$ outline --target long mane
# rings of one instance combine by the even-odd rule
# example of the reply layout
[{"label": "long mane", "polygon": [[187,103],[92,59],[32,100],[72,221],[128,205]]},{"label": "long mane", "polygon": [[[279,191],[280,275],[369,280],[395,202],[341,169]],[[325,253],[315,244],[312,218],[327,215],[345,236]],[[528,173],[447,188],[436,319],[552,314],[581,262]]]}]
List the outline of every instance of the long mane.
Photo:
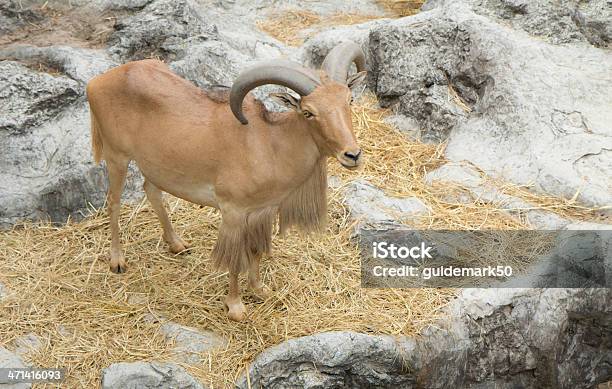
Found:
[{"label": "long mane", "polygon": [[327,221],[327,159],[323,156],[316,164],[311,175],[302,185],[298,187],[288,196],[281,203],[279,209],[279,225],[281,234],[285,232],[290,226],[295,226],[306,232],[323,229]]},{"label": "long mane", "polygon": [[215,266],[219,269],[237,273],[247,271],[251,262],[261,255],[270,252],[272,234],[275,221],[278,213],[279,230],[282,235],[290,227],[295,226],[306,232],[323,230],[327,221],[327,160],[323,156],[316,164],[311,175],[307,178],[303,184],[292,191],[281,203],[279,207],[269,207],[250,212],[239,226],[231,228],[227,225],[222,223],[216,245],[212,253]]}]

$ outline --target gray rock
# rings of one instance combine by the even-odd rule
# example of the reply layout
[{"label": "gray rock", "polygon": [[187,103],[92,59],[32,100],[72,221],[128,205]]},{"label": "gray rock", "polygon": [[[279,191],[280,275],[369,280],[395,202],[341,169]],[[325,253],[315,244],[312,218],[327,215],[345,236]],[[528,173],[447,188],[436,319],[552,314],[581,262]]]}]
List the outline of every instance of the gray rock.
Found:
[{"label": "gray rock", "polygon": [[93,77],[119,64],[114,61],[102,50],[87,49],[64,46],[57,46],[39,47],[28,45],[14,45],[0,50],[0,59],[9,59],[31,63],[41,63],[58,70],[62,73],[76,81],[84,85]]},{"label": "gray rock", "polygon": [[600,285],[612,287],[612,283],[607,283],[606,280],[612,280],[612,274],[610,274],[612,259],[609,255],[608,248],[612,246],[612,232],[608,231],[589,231],[585,230],[577,231],[567,230],[569,231],[563,231],[558,239],[559,243],[555,250],[555,269],[557,273],[558,285],[564,285],[568,287],[582,287],[590,284],[591,288]]},{"label": "gray rock", "polygon": [[429,211],[428,207],[420,200],[414,197],[404,198],[397,198],[388,196],[381,190],[364,180],[356,180],[346,187],[345,194],[345,201],[349,209],[353,219],[359,220],[360,224],[370,224],[390,222],[406,217],[417,216],[425,214]]},{"label": "gray rock", "polygon": [[600,47],[610,47],[612,40],[612,7],[609,1],[601,1],[578,2],[572,14],[572,19],[585,37],[592,45]]},{"label": "gray rock", "polygon": [[[612,105],[612,53],[581,42],[556,45],[508,27],[508,21],[483,9],[515,8],[519,14],[524,5],[520,2],[462,0],[429,2],[429,11],[398,20],[367,23],[320,34],[307,42],[303,54],[308,61],[317,65],[335,42],[355,38],[367,52],[370,75],[368,85],[374,90],[383,106],[395,106],[396,113],[414,118],[420,123],[422,140],[428,142],[449,141],[445,156],[453,161],[469,161],[490,175],[521,184],[534,184],[534,190],[569,198],[578,193],[578,200],[589,206],[605,206],[612,203],[612,184],[609,173],[612,169],[612,112],[598,107]],[[552,1],[528,2],[527,8],[553,6]],[[538,17],[545,18],[548,12],[538,12]],[[556,2],[564,7],[571,2]],[[553,20],[547,28],[555,29]],[[579,8],[588,2],[580,2]]]},{"label": "gray rock", "polygon": [[555,46],[503,26],[489,18],[473,13],[465,1],[447,3],[428,12],[376,27],[370,33],[369,42],[372,68],[376,76],[375,89],[384,104],[398,104],[397,111],[416,118],[421,123],[424,139],[443,140],[448,136],[447,158],[456,161],[468,160],[490,174],[521,184],[535,183],[535,189],[569,198],[578,192],[578,200],[595,207],[612,203],[610,173],[612,165],[612,111],[598,109],[603,105],[612,105],[612,81],[608,76],[612,71],[612,53],[583,44]]},{"label": "gray rock", "polygon": [[[551,1],[545,0],[526,1],[522,0],[503,0],[499,1],[489,0],[464,0],[474,12],[491,18],[500,23],[508,24],[514,28],[522,30],[536,37],[543,38],[552,43],[556,44],[587,41],[596,46],[606,47],[612,40],[612,8],[607,0],[578,1],[574,0]],[[449,5],[453,1],[444,0],[440,1],[429,1],[424,8],[428,10]]]},{"label": "gray rock", "polygon": [[20,1],[12,0],[6,0],[1,2],[0,3],[0,35],[8,34],[30,23],[34,23],[38,22],[43,18],[41,14],[34,9],[24,8]]},{"label": "gray rock", "polygon": [[189,0],[155,0],[147,5],[139,12],[119,20],[115,27],[115,31],[109,39],[109,51],[113,56],[125,60],[134,60],[158,56],[164,59],[172,60],[182,57],[192,45],[211,39],[219,38],[216,26],[205,20],[195,4]]},{"label": "gray rock", "polygon": [[584,230],[568,230],[560,231],[555,234],[554,246],[551,251],[532,264],[526,271],[502,284],[503,287],[568,288],[612,288],[612,230]]},{"label": "gray rock", "polygon": [[226,343],[225,339],[210,331],[203,331],[171,322],[162,325],[160,328],[161,333],[165,336],[167,340],[174,343],[174,347],[173,352],[177,361],[190,364],[198,364],[201,360],[201,354],[214,348],[222,346]]},{"label": "gray rock", "polygon": [[[331,388],[357,387],[402,388],[538,388],[592,388],[611,379],[610,362],[612,358],[612,292],[608,289],[466,289],[447,307],[444,321],[426,328],[418,338],[394,338],[342,332],[326,333],[291,340],[266,350],[256,358],[249,370],[249,381],[253,387],[283,388],[288,387]],[[238,381],[239,388],[247,388],[246,376]]]},{"label": "gray rock", "polygon": [[497,388],[528,387],[589,388],[610,378],[612,373],[606,363],[612,356],[610,346],[611,305],[612,293],[609,289],[466,289],[448,309],[452,319],[442,328],[432,328],[424,333],[427,340],[420,349],[433,357],[426,360],[423,367],[430,371],[438,364],[451,360],[466,361],[467,370],[457,372],[454,377],[435,375],[431,378],[431,387],[445,383],[459,388],[464,384],[488,384]]},{"label": "gray rock", "polygon": [[[411,369],[410,361],[405,359],[405,352],[392,337],[376,336],[347,332],[330,332],[290,340],[265,351],[255,359],[250,368],[250,387],[281,388],[361,388],[365,387],[388,388],[412,388],[416,378],[410,373]],[[249,389],[249,383],[244,376],[237,384],[238,388]]]},{"label": "gray rock", "polygon": [[[15,354],[4,348],[0,346],[0,369],[9,368],[25,368],[27,367],[24,362],[19,355]],[[33,386],[29,383],[24,383],[10,384],[6,381],[0,380],[0,387],[3,389],[29,389]]]},{"label": "gray rock", "polygon": [[73,329],[65,326],[61,324],[57,324],[59,325],[56,325],[56,330],[59,335],[64,338],[73,338],[75,335],[76,331]]},{"label": "gray rock", "polygon": [[348,40],[352,41],[360,45],[366,55],[366,68],[370,65],[368,44],[370,31],[374,28],[389,23],[390,19],[376,19],[364,23],[346,26],[334,26],[308,39],[299,50],[299,55],[302,61],[308,66],[314,68],[319,68],[327,55],[335,46]]},{"label": "gray rock", "polygon": [[[528,203],[518,199],[519,203],[515,203],[514,208],[506,208],[512,213],[525,214],[529,225],[538,230],[555,230],[565,228],[570,221],[554,213],[538,209],[530,209],[532,206]],[[521,207],[518,205],[524,205]]]},{"label": "gray rock", "polygon": [[13,342],[15,351],[15,353],[21,356],[24,356],[32,352],[36,352],[41,350],[43,346],[41,339],[34,333],[30,333],[19,337]]},{"label": "gray rock", "polygon": [[148,302],[148,297],[146,293],[130,293],[127,298],[127,302],[128,304],[139,305],[146,305]]},{"label": "gray rock", "polygon": [[204,386],[190,375],[181,367],[175,364],[169,363],[147,362],[135,362],[131,363],[116,363],[102,370],[102,376],[101,389],[108,389],[122,388],[129,389],[164,389],[168,388],[193,389],[204,389]]},{"label": "gray rock", "polygon": [[365,180],[361,179],[352,182],[344,188],[344,201],[350,213],[351,219],[355,221],[353,236],[358,242],[363,253],[370,252],[373,242],[394,242],[399,245],[406,241],[407,237],[412,237],[411,233],[414,227],[410,227],[408,219],[418,217],[425,216],[430,210],[422,201],[415,197],[401,198],[388,196],[382,191]]},{"label": "gray rock", "polygon": [[[46,122],[31,133],[15,136],[0,132],[0,148],[4,151],[0,156],[0,180],[5,183],[0,189],[0,227],[6,227],[23,220],[34,220],[47,219],[57,223],[64,223],[70,217],[77,220],[89,214],[90,204],[98,208],[104,203],[107,182],[104,168],[93,164],[89,135],[89,111],[86,102],[81,102],[61,112],[54,120]],[[129,170],[124,199],[133,200],[141,196],[142,179],[139,172],[132,166]]]},{"label": "gray rock", "polygon": [[604,230],[602,231],[612,230],[612,225],[610,224],[606,224],[590,222],[577,222],[569,224],[565,228],[568,230],[593,230],[591,231]]},{"label": "gray rock", "polygon": [[501,208],[507,211],[514,216],[525,216],[529,224],[536,229],[548,229],[552,230],[564,228],[570,221],[557,215],[557,214],[538,209],[533,205],[514,196],[503,194],[495,187],[485,182],[477,171],[463,164],[452,163],[448,163],[428,173],[425,178],[426,182],[431,185],[433,183],[439,181],[451,182],[459,185],[471,193],[471,199],[461,195],[457,196],[449,196],[449,200],[461,202],[469,203],[476,199],[486,202],[499,204]]},{"label": "gray rock", "polygon": [[413,118],[402,115],[392,115],[384,118],[384,122],[392,126],[412,140],[419,141],[421,138],[421,132],[419,123]]},{"label": "gray rock", "polygon": [[8,290],[1,282],[0,285],[0,301],[8,296]]},{"label": "gray rock", "polygon": [[601,241],[601,251],[600,255],[603,259],[603,268],[602,272],[605,279],[605,284],[609,286],[612,285],[612,232],[612,224],[605,224],[589,222],[578,222],[567,225],[566,229],[570,231],[599,231],[599,238]]},{"label": "gray rock", "polygon": [[330,188],[337,189],[341,187],[343,183],[341,178],[335,175],[331,175],[329,176],[328,177],[328,187]]},{"label": "gray rock", "polygon": [[[116,65],[103,51],[56,46],[41,48],[30,46],[11,46],[0,51],[0,59],[11,58],[28,63],[41,62],[59,69],[63,74],[53,75],[31,69],[14,61],[0,62],[0,68],[7,70],[0,72],[0,108],[1,114],[0,124],[0,179],[5,185],[0,186],[0,228],[12,225],[22,220],[48,219],[57,223],[64,223],[68,218],[79,219],[89,214],[91,206],[100,207],[104,202],[106,190],[105,170],[101,167],[93,165],[89,134],[90,121],[89,111],[85,98],[85,85],[90,78]],[[133,200],[140,197],[142,181],[140,174],[131,166],[124,199]]]},{"label": "gray rock", "polygon": [[206,352],[214,348],[224,346],[227,342],[225,339],[210,331],[199,330],[195,328],[186,326],[170,321],[162,315],[152,312],[144,315],[143,319],[146,323],[153,324],[160,324],[160,331],[164,336],[167,342],[173,343],[173,357],[175,361],[195,365],[201,362],[201,354]]},{"label": "gray rock", "polygon": [[2,61],[0,65],[0,135],[22,135],[32,130],[32,128],[56,116],[66,107],[74,103],[81,95],[81,90],[77,82],[65,76],[53,76],[47,73],[34,71],[19,63],[10,61]]},{"label": "gray rock", "polygon": [[140,10],[153,1],[154,0],[101,0],[100,8],[106,10],[126,10],[133,11]]},{"label": "gray rock", "polygon": [[[13,95],[0,109],[3,123],[12,131],[0,131],[0,147],[4,152],[0,157],[0,177],[7,185],[0,187],[0,227],[9,226],[23,220],[49,219],[62,224],[69,217],[78,219],[90,212],[91,206],[100,207],[104,202],[106,187],[105,170],[90,163],[89,116],[83,88],[92,77],[124,61],[156,55],[169,62],[171,69],[201,87],[217,84],[231,85],[236,75],[255,60],[294,56],[295,50],[286,47],[257,29],[254,22],[268,14],[268,10],[250,2],[239,4],[221,2],[202,4],[188,0],[178,1],[106,0],[98,3],[81,2],[80,6],[100,10],[116,10],[119,18],[106,51],[56,46],[49,47],[13,46],[0,49],[0,58],[21,61],[21,65],[12,62],[0,65],[18,67],[27,77],[26,81],[15,79],[16,74],[12,68],[2,74],[11,88],[22,86],[23,98],[15,99]],[[140,199],[142,177],[131,165],[124,200]],[[261,87],[254,92],[272,110],[282,109],[266,98],[268,93],[279,88]],[[40,63],[57,70],[58,76],[26,69],[25,63],[35,65]],[[343,2],[331,2],[318,5],[329,12],[351,8]],[[71,92],[74,96],[63,98],[62,91]],[[223,27],[219,30],[211,20]],[[52,83],[53,88],[39,81]],[[38,87],[44,93],[36,94]]]},{"label": "gray rock", "polygon": [[184,57],[171,63],[170,67],[173,71],[202,88],[212,85],[220,85],[231,86],[233,81],[245,65],[254,59],[234,49],[226,43],[221,41],[210,41],[192,47]]}]

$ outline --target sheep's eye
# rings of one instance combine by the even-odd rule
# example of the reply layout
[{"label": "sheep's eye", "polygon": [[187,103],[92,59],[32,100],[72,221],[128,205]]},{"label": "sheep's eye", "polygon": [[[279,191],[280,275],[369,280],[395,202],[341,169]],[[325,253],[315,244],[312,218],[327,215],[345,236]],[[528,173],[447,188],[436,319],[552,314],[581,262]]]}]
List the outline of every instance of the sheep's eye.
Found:
[{"label": "sheep's eye", "polygon": [[312,118],[314,116],[311,112],[304,110],[303,113],[304,117],[307,118]]}]

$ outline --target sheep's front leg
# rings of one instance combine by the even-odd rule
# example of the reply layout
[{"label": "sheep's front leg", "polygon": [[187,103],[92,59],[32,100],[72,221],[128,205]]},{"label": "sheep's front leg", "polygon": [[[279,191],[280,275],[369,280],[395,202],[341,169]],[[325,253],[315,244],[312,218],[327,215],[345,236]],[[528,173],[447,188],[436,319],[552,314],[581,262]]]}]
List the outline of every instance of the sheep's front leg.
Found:
[{"label": "sheep's front leg", "polygon": [[248,260],[246,249],[247,236],[246,235],[246,215],[242,212],[234,210],[229,207],[222,207],[221,211],[222,215],[222,222],[219,229],[219,235],[214,249],[212,255],[216,269],[228,270],[229,274],[229,294],[223,299],[224,304],[228,311],[229,318],[236,321],[243,321],[246,317],[246,309],[241,300],[239,282],[239,274],[243,271],[247,269],[246,265]]},{"label": "sheep's front leg", "polygon": [[263,255],[259,254],[249,263],[248,278],[249,287],[255,296],[261,300],[265,300],[272,295],[272,290],[268,287],[262,283],[260,275],[260,264],[262,256]]},{"label": "sheep's front leg", "polygon": [[229,291],[228,295],[224,298],[224,303],[228,310],[228,317],[235,321],[243,321],[246,317],[246,308],[241,300],[239,282],[239,273],[230,271],[229,276]]}]

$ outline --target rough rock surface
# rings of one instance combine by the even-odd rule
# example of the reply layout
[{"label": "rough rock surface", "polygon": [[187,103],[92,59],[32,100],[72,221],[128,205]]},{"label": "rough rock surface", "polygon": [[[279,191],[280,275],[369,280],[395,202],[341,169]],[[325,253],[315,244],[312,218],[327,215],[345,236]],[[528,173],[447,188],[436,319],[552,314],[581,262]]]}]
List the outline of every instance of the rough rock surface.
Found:
[{"label": "rough rock surface", "polygon": [[[31,133],[20,136],[11,136],[5,133],[0,133],[0,146],[5,152],[0,155],[0,181],[10,184],[0,189],[0,226],[10,225],[24,219],[49,219],[54,222],[63,223],[69,217],[78,218],[87,213],[89,205],[99,206],[104,203],[106,182],[104,169],[100,166],[94,166],[90,151],[89,126],[89,111],[85,102],[81,101],[74,106],[61,112],[53,121],[46,122]],[[129,196],[140,191],[139,174],[131,169],[125,196]]]},{"label": "rough rock surface", "polygon": [[548,229],[552,230],[565,228],[564,227],[571,222],[553,213],[535,209],[533,205],[526,202],[516,197],[504,194],[492,185],[485,182],[485,181],[478,172],[468,166],[454,163],[448,163],[427,174],[425,178],[427,183],[431,184],[440,181],[451,182],[460,185],[471,193],[471,198],[466,198],[460,196],[451,200],[472,202],[474,198],[487,202],[493,203],[497,203],[510,214],[517,217],[524,216],[529,224],[536,229]]},{"label": "rough rock surface", "polygon": [[[211,331],[202,330],[177,323],[169,320],[162,315],[154,312],[151,312],[144,315],[143,320],[148,323],[153,324],[160,324],[159,330],[164,336],[166,341],[173,346],[173,361],[186,364],[196,365],[201,362],[201,355],[215,348],[226,345],[227,340],[216,334]],[[142,299],[142,296],[136,295],[132,295],[128,301],[131,304],[143,304],[146,299]]]},{"label": "rough rock surface", "polygon": [[[519,25],[520,13],[514,26],[505,19],[491,14],[519,1],[431,1],[427,11],[409,18],[342,28],[320,34],[305,44],[302,55],[312,63],[317,63],[336,42],[349,39],[359,41],[368,55],[368,65],[371,72],[369,84],[384,105],[394,105],[397,113],[416,119],[420,125],[422,138],[426,141],[449,140],[445,155],[452,161],[470,161],[488,174],[521,184],[535,184],[535,190],[571,198],[578,192],[578,200],[590,206],[603,206],[612,204],[612,126],[612,111],[600,107],[612,105],[612,52],[589,44],[580,32],[572,35],[576,24],[558,23],[525,22],[525,29],[540,30],[544,35],[565,27],[570,43],[557,45],[527,33]],[[539,9],[553,2],[527,2],[526,15],[542,21],[549,14]],[[586,10],[586,2],[562,2],[563,6],[573,3],[593,18],[599,18],[599,13]],[[603,1],[592,1],[592,7],[606,7]]]},{"label": "rough rock surface", "polygon": [[[0,346],[0,368],[25,368],[27,367],[19,355],[15,354],[4,348]],[[32,385],[28,383],[9,384],[4,382],[0,381],[0,387],[3,389],[28,389],[32,387]]]},{"label": "rough rock surface", "polygon": [[175,355],[175,360],[185,363],[192,364],[197,364],[201,359],[201,354],[214,348],[224,345],[227,342],[222,338],[214,333],[209,331],[201,331],[194,328],[181,325],[177,323],[169,322],[164,324],[159,328],[168,341],[174,342],[174,347],[173,351]]},{"label": "rough rock surface", "polygon": [[[107,56],[104,50],[96,49],[87,49],[65,46],[54,46],[40,47],[29,45],[14,45],[0,50],[0,58],[6,58],[27,63],[37,63],[42,64],[80,83],[82,88],[90,79],[103,72],[119,64]],[[79,95],[83,91],[79,89]]]},{"label": "rough rock surface", "polygon": [[[343,332],[326,333],[290,340],[265,351],[256,358],[249,371],[251,384],[273,388],[296,387],[321,388],[343,388],[363,385],[382,388],[490,388],[530,388],[589,389],[612,378],[612,292],[608,289],[466,289],[447,308],[448,317],[438,325],[429,327],[418,339],[404,338],[394,339],[383,336],[373,336]],[[248,388],[245,376],[238,383],[239,388]]]},{"label": "rough rock surface", "polygon": [[410,140],[417,141],[421,141],[421,131],[419,123],[413,118],[402,115],[391,115],[384,118],[384,122],[392,126],[403,134],[407,136]]},{"label": "rough rock surface", "polygon": [[414,197],[406,198],[396,198],[388,196],[381,190],[364,180],[358,180],[351,183],[345,190],[345,201],[351,213],[352,218],[360,221],[360,224],[372,224],[390,222],[400,219],[417,216],[425,214],[429,211],[428,207],[420,200]]},{"label": "rough rock surface", "polygon": [[[85,98],[85,85],[90,78],[116,65],[103,51],[59,46],[41,48],[24,45],[11,47],[0,50],[0,59],[5,58],[26,63],[41,63],[57,70],[60,74],[50,74],[8,61],[0,62],[0,66],[11,66],[11,72],[1,72],[11,76],[4,90],[24,91],[16,93],[21,98],[0,93],[0,110],[9,110],[2,120],[9,122],[18,120],[25,121],[13,129],[5,127],[0,128],[0,148],[4,151],[0,156],[0,180],[7,185],[0,186],[0,227],[8,226],[23,220],[47,219],[57,223],[64,223],[69,217],[78,219],[87,214],[90,205],[101,206],[105,199],[106,181],[103,167],[94,165],[91,157],[89,131],[89,111]],[[140,190],[142,181],[138,172],[131,168],[124,198],[133,198]]]},{"label": "rough rock surface", "polygon": [[571,227],[557,234],[555,246],[551,252],[533,264],[522,275],[515,277],[504,283],[502,287],[522,287],[551,288],[566,287],[579,288],[592,287],[590,288],[612,287],[612,226],[608,225],[605,230],[599,226],[589,223],[582,226],[578,225],[575,229]]},{"label": "rough rock surface", "polygon": [[15,353],[21,356],[25,356],[29,353],[39,351],[43,346],[41,339],[35,333],[30,333],[19,337],[14,341],[14,345]]},{"label": "rough rock surface", "polygon": [[[491,17],[501,24],[508,24],[514,28],[522,30],[536,37],[543,38],[554,44],[587,41],[596,46],[604,47],[609,45],[612,40],[612,8],[609,1],[603,0],[580,1],[574,0],[549,1],[545,0],[499,0],[471,0],[466,1],[476,13]],[[450,0],[431,0],[424,6],[424,10],[447,5]]]},{"label": "rough rock surface", "polygon": [[33,71],[17,62],[6,61],[0,63],[0,113],[0,133],[10,135],[21,135],[47,120],[54,117],[66,107],[75,102],[81,94],[76,81],[64,76],[53,76],[46,73]]},{"label": "rough rock surface", "polygon": [[139,12],[118,21],[115,27],[116,31],[111,37],[109,43],[109,52],[118,59],[136,60],[158,56],[162,58],[171,60],[178,55],[182,56],[185,51],[193,45],[209,39],[214,39],[218,37],[217,26],[206,21],[202,15],[190,1],[156,0],[147,5]]},{"label": "rough rock surface", "polygon": [[[290,340],[261,353],[251,365],[250,372],[250,387],[280,388],[362,388],[366,387],[387,388],[411,388],[415,381],[413,377],[403,372],[410,367],[405,359],[405,350],[391,337],[380,336],[380,337],[348,332],[330,332]],[[245,389],[249,387],[245,376],[238,383],[238,387]]]},{"label": "rough rock surface", "polygon": [[[89,213],[90,206],[99,207],[104,203],[107,183],[103,166],[94,166],[90,151],[89,114],[85,96],[85,86],[91,78],[124,61],[156,55],[167,60],[174,71],[202,87],[214,84],[230,84],[239,71],[255,59],[277,57],[289,53],[281,44],[257,31],[253,23],[238,23],[234,15],[223,10],[225,6],[218,4],[205,6],[188,0],[125,1],[109,0],[99,4],[84,2],[81,7],[121,10],[107,50],[77,48],[65,46],[36,47],[27,45],[16,45],[0,48],[0,60],[9,60],[0,63],[0,114],[0,180],[7,184],[0,186],[0,229],[25,220],[47,219],[61,224],[70,218],[78,219]],[[141,196],[142,177],[135,167],[131,165],[123,199],[135,199]],[[210,20],[223,23],[224,28],[221,32]]]},{"label": "rough rock surface", "polygon": [[23,9],[18,1],[14,0],[6,0],[1,2],[0,3],[0,35],[9,33],[29,23],[35,23],[41,20],[41,15],[33,9]]},{"label": "rough rock surface", "polygon": [[183,368],[175,364],[168,363],[148,362],[135,362],[131,363],[116,363],[103,370],[102,375],[101,389],[108,389],[122,388],[129,389],[164,389],[169,388],[192,389],[204,389],[204,386],[187,373]]},{"label": "rough rock surface", "polygon": [[[612,103],[611,85],[612,53],[585,45],[554,46],[506,28],[484,17],[474,14],[462,2],[455,2],[420,15],[423,20],[401,26],[385,25],[371,31],[370,43],[378,78],[376,88],[378,94],[385,99],[398,101],[400,111],[416,116],[433,137],[443,138],[445,133],[450,134],[446,155],[454,161],[467,160],[484,170],[521,184],[536,183],[538,189],[570,198],[580,189],[579,199],[590,205],[609,205],[612,201],[609,173],[612,167],[612,113],[598,108]],[[413,52],[414,56],[397,57],[404,50]],[[437,46],[441,42],[454,42]]]},{"label": "rough rock surface", "polygon": [[[366,54],[366,68],[371,71],[370,62],[370,53],[368,49],[370,31],[376,27],[385,25],[394,21],[386,19],[376,19],[365,23],[346,26],[336,26],[320,33],[307,40],[300,49],[300,55],[304,63],[311,67],[316,68],[320,67],[324,59],[332,48],[341,43],[350,40],[358,44],[364,48],[364,54]],[[373,75],[369,74],[370,78]]]}]

